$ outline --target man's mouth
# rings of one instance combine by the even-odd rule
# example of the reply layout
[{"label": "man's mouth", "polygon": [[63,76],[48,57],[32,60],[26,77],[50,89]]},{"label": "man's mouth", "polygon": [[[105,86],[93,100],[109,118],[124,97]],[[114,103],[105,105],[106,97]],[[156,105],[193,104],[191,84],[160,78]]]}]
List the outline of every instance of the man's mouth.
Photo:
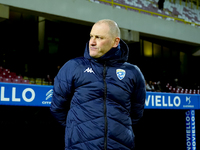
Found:
[{"label": "man's mouth", "polygon": [[97,48],[95,47],[90,47],[90,50],[97,50]]}]

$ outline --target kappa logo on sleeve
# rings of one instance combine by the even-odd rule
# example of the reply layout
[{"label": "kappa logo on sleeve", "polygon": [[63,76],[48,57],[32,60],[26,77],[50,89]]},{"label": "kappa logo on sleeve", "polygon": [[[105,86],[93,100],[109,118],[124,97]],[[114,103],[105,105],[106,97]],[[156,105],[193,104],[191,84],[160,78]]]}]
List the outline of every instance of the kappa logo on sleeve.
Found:
[{"label": "kappa logo on sleeve", "polygon": [[126,73],[126,71],[122,69],[117,69],[116,72],[118,79],[121,80],[125,77]]}]

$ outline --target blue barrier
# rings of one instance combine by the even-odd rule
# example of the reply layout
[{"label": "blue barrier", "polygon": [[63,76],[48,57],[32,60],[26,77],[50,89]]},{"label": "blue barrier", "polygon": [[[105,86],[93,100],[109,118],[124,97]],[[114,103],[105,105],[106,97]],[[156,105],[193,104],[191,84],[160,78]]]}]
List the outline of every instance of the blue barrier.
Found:
[{"label": "blue barrier", "polygon": [[151,92],[147,92],[146,95],[145,108],[148,109],[186,109],[186,110],[190,109],[194,110],[195,109],[200,109],[199,101],[200,95],[194,94],[185,94],[167,93],[163,93]]},{"label": "blue barrier", "polygon": [[8,105],[27,106],[40,106],[49,107],[51,103],[51,100],[53,92],[53,86],[45,86],[26,84],[20,84],[4,83],[0,82],[0,105]]},{"label": "blue barrier", "polygon": [[[200,95],[194,94],[185,94],[165,93],[151,92],[147,92],[146,94],[145,109],[182,109],[189,110],[185,112],[186,126],[186,145],[187,149],[196,149],[196,137],[195,116],[195,110],[200,109],[199,98],[200,100]],[[48,107],[50,106],[53,93],[53,86],[45,86],[26,84],[18,84],[6,83],[0,82],[0,105],[6,105],[27,106],[31,106]]]},{"label": "blue barrier", "polygon": [[[18,84],[6,83],[0,82],[0,105],[10,105],[31,106],[36,106],[49,107],[51,103],[51,100],[53,92],[53,86],[45,86],[26,84]],[[185,94],[165,93],[151,92],[147,92],[146,97],[145,105],[145,109],[180,109],[191,110],[200,109],[199,101],[200,97],[200,95],[194,94]]]},{"label": "blue barrier", "polygon": [[196,132],[195,117],[195,110],[187,110],[189,111],[185,112],[186,126],[186,149],[189,150],[196,150]]}]

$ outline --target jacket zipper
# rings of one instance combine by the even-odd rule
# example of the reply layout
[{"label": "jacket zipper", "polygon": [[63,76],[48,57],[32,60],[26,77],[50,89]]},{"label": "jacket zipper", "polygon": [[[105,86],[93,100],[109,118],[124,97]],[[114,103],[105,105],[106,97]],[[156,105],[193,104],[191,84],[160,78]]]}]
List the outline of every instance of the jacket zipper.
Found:
[{"label": "jacket zipper", "polygon": [[103,76],[104,84],[104,99],[103,97],[104,103],[104,116],[105,126],[104,141],[104,150],[107,150],[107,108],[106,104],[107,90],[106,75],[106,61],[104,64]]}]

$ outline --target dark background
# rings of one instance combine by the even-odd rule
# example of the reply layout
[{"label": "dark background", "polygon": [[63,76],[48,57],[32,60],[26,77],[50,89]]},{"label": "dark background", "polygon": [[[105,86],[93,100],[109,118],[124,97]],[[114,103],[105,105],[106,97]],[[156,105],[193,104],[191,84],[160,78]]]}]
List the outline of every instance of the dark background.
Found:
[{"label": "dark background", "polygon": [[[9,150],[13,149],[28,150],[64,150],[64,128],[59,125],[53,118],[50,113],[49,107],[41,107],[7,106],[0,106],[0,137],[1,149]],[[179,149],[183,150],[186,149],[186,143],[185,110],[155,110],[145,109],[144,114],[142,118],[136,126],[134,126],[136,150],[145,150],[149,149],[160,150],[175,150]],[[196,111],[196,126],[197,147],[198,149],[199,138],[199,120],[198,122],[199,115],[199,111]]]}]

